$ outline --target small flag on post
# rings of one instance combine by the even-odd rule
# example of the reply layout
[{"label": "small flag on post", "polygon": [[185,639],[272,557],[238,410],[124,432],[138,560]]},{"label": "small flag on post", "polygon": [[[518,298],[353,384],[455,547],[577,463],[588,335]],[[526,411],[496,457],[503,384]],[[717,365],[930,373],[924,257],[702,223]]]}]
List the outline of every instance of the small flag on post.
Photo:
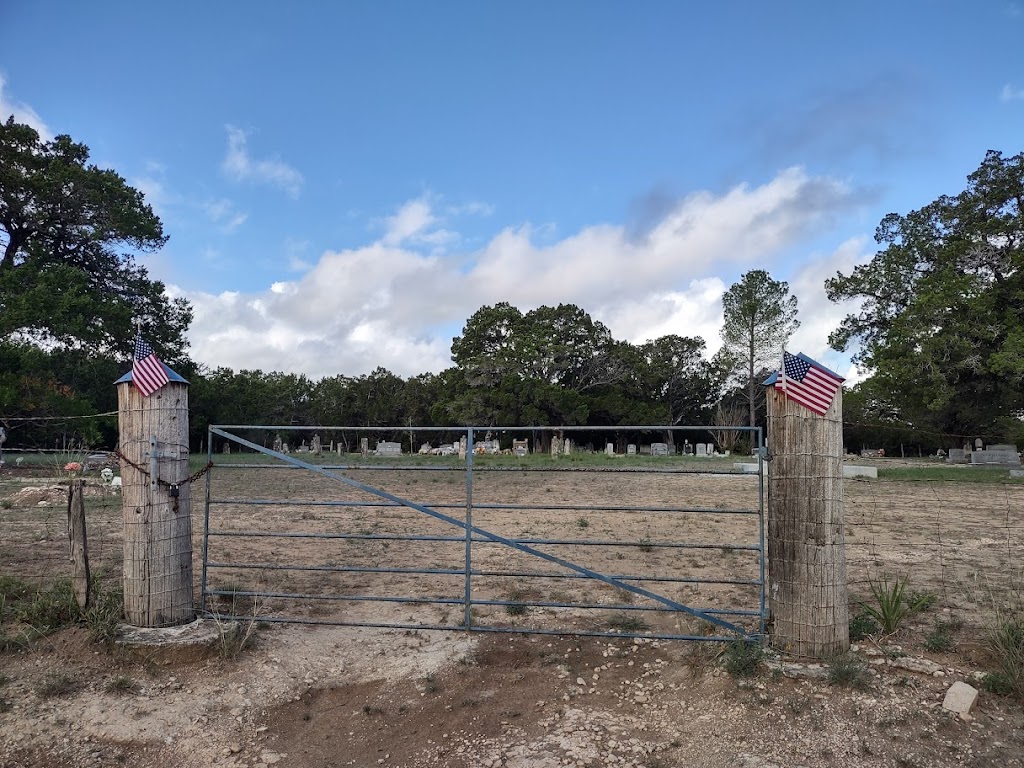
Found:
[{"label": "small flag on post", "polygon": [[822,417],[829,409],[844,379],[838,376],[804,355],[793,355],[784,351],[782,368],[774,387],[784,392],[788,398],[802,405]]},{"label": "small flag on post", "polygon": [[168,383],[169,379],[163,364],[157,357],[152,347],[139,333],[136,340],[132,372],[132,380],[142,395],[147,397]]}]

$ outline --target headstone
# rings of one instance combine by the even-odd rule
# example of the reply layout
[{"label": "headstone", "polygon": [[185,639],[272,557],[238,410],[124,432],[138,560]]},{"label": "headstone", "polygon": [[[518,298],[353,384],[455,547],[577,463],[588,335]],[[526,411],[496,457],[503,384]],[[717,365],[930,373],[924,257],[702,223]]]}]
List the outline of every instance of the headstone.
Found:
[{"label": "headstone", "polygon": [[607,443],[606,446],[605,452],[607,456],[614,456],[615,454],[614,447],[614,443]]},{"label": "headstone", "polygon": [[684,455],[693,455],[693,446],[688,440],[684,442],[683,451]]},{"label": "headstone", "polygon": [[977,438],[974,443],[974,450],[980,451],[984,449],[984,443],[981,438]]},{"label": "headstone", "polygon": [[637,446],[634,444],[627,444],[627,455],[637,455]]},{"label": "headstone", "polygon": [[976,450],[971,453],[971,465],[979,465],[1021,466],[1020,454],[1015,450],[995,450],[991,448],[986,450]]},{"label": "headstone", "polygon": [[368,438],[364,437],[360,441],[360,452],[363,457],[367,456],[369,452],[368,445]]},{"label": "headstone", "polygon": [[652,456],[667,456],[669,455],[667,443],[659,442],[654,442],[650,447]]},{"label": "headstone", "polygon": [[572,442],[569,438],[565,438],[563,452],[566,455],[570,455],[572,452]]},{"label": "headstone", "polygon": [[230,455],[231,451],[230,443],[226,442],[225,442],[222,449],[223,454]]},{"label": "headstone", "polygon": [[318,434],[313,434],[310,450],[311,453],[318,456],[321,455],[322,451],[321,439]]},{"label": "headstone", "polygon": [[561,454],[562,442],[561,438],[554,437],[551,442],[551,450],[550,452],[552,457],[556,457]]},{"label": "headstone", "polygon": [[277,434],[273,442],[273,450],[277,452],[282,452],[283,442],[281,436]]},{"label": "headstone", "polygon": [[342,442],[338,442],[337,445],[337,452],[338,456],[342,456],[344,451],[344,447]]},{"label": "headstone", "polygon": [[961,681],[957,681],[948,689],[942,704],[942,708],[948,711],[956,713],[962,716],[968,714],[976,701],[978,696],[978,690],[968,684]]},{"label": "headstone", "polygon": [[529,439],[517,440],[513,438],[512,449],[515,456],[524,456],[529,455]]},{"label": "headstone", "polygon": [[707,445],[703,443],[696,443],[696,456],[707,456]]},{"label": "headstone", "polygon": [[401,455],[401,443],[389,441],[381,441],[377,443],[376,450],[376,455]]},{"label": "headstone", "polygon": [[652,450],[651,445],[641,445],[638,452],[642,455],[652,455]]},{"label": "headstone", "polygon": [[459,445],[459,458],[464,459],[466,458],[467,450],[467,438],[464,436],[460,438]]},{"label": "headstone", "polygon": [[296,450],[297,453],[309,453],[309,448],[305,440],[303,440],[299,447]]},{"label": "headstone", "polygon": [[285,442],[284,442],[282,446],[282,453],[286,454],[290,453],[289,443]]},{"label": "headstone", "polygon": [[329,451],[330,453],[334,453],[335,449],[335,444],[333,440],[330,442]]},{"label": "headstone", "polygon": [[950,448],[944,462],[951,464],[963,464],[968,462],[967,453],[964,449],[954,448]]}]

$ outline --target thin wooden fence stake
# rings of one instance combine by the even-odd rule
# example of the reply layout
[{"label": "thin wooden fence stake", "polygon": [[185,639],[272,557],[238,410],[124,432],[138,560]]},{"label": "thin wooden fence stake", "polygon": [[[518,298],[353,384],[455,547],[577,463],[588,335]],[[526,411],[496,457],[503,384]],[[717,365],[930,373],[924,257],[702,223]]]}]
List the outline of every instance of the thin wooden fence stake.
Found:
[{"label": "thin wooden fence stake", "polygon": [[83,479],[73,479],[69,485],[68,500],[68,526],[70,546],[70,558],[73,570],[72,577],[72,584],[79,607],[84,610],[89,606],[91,584],[88,558]]}]

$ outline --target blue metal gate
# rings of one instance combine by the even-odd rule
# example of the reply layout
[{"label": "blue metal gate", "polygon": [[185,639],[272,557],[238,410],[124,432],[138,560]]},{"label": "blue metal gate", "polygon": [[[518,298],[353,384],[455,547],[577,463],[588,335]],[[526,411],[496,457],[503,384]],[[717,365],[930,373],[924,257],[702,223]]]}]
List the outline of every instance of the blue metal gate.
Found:
[{"label": "blue metal gate", "polygon": [[[539,428],[291,427],[234,425],[210,427],[202,561],[202,610],[212,616],[252,616],[262,621],[384,627],[703,640],[762,637],[765,630],[764,468],[761,431],[748,428],[696,427]],[[338,463],[331,463],[333,451],[286,453],[241,436],[277,432],[306,435],[396,434],[423,433],[435,438],[462,435],[461,455],[353,455],[339,439]],[[604,433],[697,435],[731,428],[753,444],[751,463],[737,471],[734,457],[670,453],[661,442],[646,456],[640,444],[615,457],[579,447],[580,440]],[[546,435],[551,443],[569,433],[577,438],[576,451],[551,458],[497,453],[516,434]],[[676,496],[706,494],[705,504],[684,504]],[[229,456],[212,450],[218,440],[237,450]],[[455,442],[442,453],[455,454]]]}]

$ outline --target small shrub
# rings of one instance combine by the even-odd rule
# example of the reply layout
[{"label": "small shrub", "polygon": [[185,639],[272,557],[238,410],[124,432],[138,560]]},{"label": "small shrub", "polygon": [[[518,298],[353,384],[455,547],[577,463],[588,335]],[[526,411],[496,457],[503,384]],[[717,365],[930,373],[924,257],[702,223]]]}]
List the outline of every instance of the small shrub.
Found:
[{"label": "small shrub", "polygon": [[16,653],[26,649],[28,646],[27,638],[23,636],[15,636],[4,634],[0,634],[0,654],[7,653]]},{"label": "small shrub", "polygon": [[747,641],[741,638],[736,638],[729,643],[725,650],[725,667],[728,673],[734,677],[750,677],[757,674],[764,655],[764,648],[759,643]]},{"label": "small shrub", "polygon": [[0,672],[0,687],[4,686],[11,682],[13,678],[9,675],[5,673]]},{"label": "small shrub", "polygon": [[940,620],[936,622],[934,629],[925,636],[924,646],[929,652],[942,653],[953,650],[955,644],[953,635],[955,628],[954,623]]},{"label": "small shrub", "polygon": [[137,690],[137,684],[134,679],[129,676],[121,675],[107,681],[103,689],[108,693],[120,695],[131,693]]},{"label": "small shrub", "polygon": [[834,657],[829,664],[827,680],[832,685],[855,688],[866,688],[870,679],[867,664],[853,652]]},{"label": "small shrub", "polygon": [[849,637],[851,641],[859,641],[864,639],[878,631],[880,627],[877,621],[868,613],[862,610],[857,613],[850,619],[849,626]]},{"label": "small shrub", "polygon": [[581,529],[585,529],[589,527],[589,520],[585,517],[581,517],[577,519],[577,527]]},{"label": "small shrub", "polygon": [[121,587],[105,589],[99,579],[95,579],[91,586],[90,603],[84,613],[83,618],[93,640],[108,646],[112,645],[117,637],[124,615],[123,591]]},{"label": "small shrub", "polygon": [[996,660],[997,668],[985,677],[984,682],[987,690],[1005,695],[1014,695],[1024,699],[1024,618],[1010,619],[1002,618],[987,637],[987,643]]},{"label": "small shrub", "polygon": [[643,552],[653,552],[654,548],[649,537],[644,537],[639,541],[638,548]]},{"label": "small shrub", "polygon": [[52,672],[47,674],[39,684],[36,689],[37,694],[43,698],[52,698],[69,695],[75,692],[80,686],[79,682],[65,672]]},{"label": "small shrub", "polygon": [[639,616],[623,611],[612,615],[607,621],[608,628],[623,633],[636,633],[646,631],[649,627],[647,623]]},{"label": "small shrub", "polygon": [[528,606],[523,602],[527,597],[527,593],[523,590],[519,588],[512,588],[507,593],[507,600],[510,602],[504,606],[506,613],[511,616],[518,616],[525,615],[528,610]]},{"label": "small shrub", "polygon": [[431,673],[424,676],[424,689],[426,693],[436,693],[441,690],[440,684],[435,675]]},{"label": "small shrub", "polygon": [[905,619],[934,603],[935,597],[929,594],[918,594],[908,595],[906,591],[907,578],[895,577],[894,581],[890,584],[888,575],[883,575],[881,580],[871,580],[870,587],[876,605],[862,604],[862,610],[878,622],[884,634],[893,634],[898,630]]},{"label": "small shrub", "polygon": [[63,627],[74,624],[80,616],[80,611],[70,580],[60,580],[46,590],[37,592],[29,599],[19,601],[14,610],[16,618],[40,634],[50,634]]}]

